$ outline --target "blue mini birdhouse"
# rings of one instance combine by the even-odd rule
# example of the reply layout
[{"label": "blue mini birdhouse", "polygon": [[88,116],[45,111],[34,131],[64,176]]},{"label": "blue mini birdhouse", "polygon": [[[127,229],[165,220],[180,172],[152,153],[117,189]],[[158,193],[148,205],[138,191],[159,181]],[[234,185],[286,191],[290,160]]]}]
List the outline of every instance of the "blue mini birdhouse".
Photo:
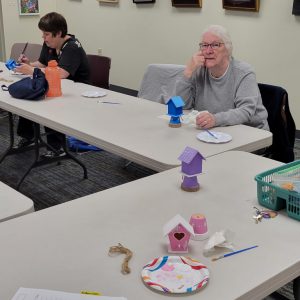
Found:
[{"label": "blue mini birdhouse", "polygon": [[168,102],[167,101],[168,109],[168,115],[171,116],[169,124],[170,127],[179,127],[181,126],[180,117],[183,113],[183,107],[185,103],[184,103],[183,99],[179,96],[175,96],[171,98],[170,98]]},{"label": "blue mini birdhouse", "polygon": [[197,180],[197,175],[201,174],[202,172],[202,164],[205,159],[200,152],[190,147],[186,147],[182,154],[178,158],[181,162],[181,171],[183,174],[183,181],[181,185],[181,188],[186,191],[195,191],[199,190],[200,186]]}]

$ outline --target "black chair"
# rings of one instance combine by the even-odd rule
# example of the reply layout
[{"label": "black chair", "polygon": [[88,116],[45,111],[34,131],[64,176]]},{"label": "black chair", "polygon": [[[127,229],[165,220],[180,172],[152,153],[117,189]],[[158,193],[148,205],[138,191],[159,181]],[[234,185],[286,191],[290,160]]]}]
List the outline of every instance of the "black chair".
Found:
[{"label": "black chair", "polygon": [[97,55],[87,54],[90,70],[90,84],[101,88],[109,89],[109,76],[111,64],[111,58],[105,56],[101,56]]},{"label": "black chair", "polygon": [[273,135],[273,141],[271,146],[267,148],[264,156],[286,163],[290,162],[294,160],[294,152],[293,152],[295,140],[295,136],[296,130],[295,123],[291,114],[289,107],[288,98],[288,94],[286,90],[281,87],[265,84],[259,83],[258,86],[262,97],[262,101],[268,112],[268,121],[270,129]]}]

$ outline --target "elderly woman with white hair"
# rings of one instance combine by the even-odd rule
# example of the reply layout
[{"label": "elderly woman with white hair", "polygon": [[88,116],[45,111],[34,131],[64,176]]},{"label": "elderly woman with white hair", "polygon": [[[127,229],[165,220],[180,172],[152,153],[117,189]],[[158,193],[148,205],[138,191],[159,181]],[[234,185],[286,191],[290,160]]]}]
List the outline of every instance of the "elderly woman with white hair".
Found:
[{"label": "elderly woman with white hair", "polygon": [[267,111],[263,105],[256,78],[254,71],[249,64],[236,60],[232,56],[232,44],[231,39],[227,31],[224,27],[217,25],[211,25],[202,33],[202,37],[199,47],[199,51],[195,53],[187,64],[184,73],[183,79],[178,80],[176,84],[176,94],[182,97],[186,104],[184,109],[193,109],[204,112],[197,116],[196,123],[202,128],[208,129],[217,126],[226,126],[239,124],[243,124],[267,130],[269,130],[267,119]]}]

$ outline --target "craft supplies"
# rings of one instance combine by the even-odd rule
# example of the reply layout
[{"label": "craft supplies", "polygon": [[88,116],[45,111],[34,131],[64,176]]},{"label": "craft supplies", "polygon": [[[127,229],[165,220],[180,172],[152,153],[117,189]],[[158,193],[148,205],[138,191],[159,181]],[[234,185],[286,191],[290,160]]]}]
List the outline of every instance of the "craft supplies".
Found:
[{"label": "craft supplies", "polygon": [[6,66],[8,70],[14,70],[17,66],[21,65],[18,63],[13,59],[8,59],[5,64],[5,66]]},{"label": "craft supplies", "polygon": [[205,160],[204,156],[197,150],[193,148],[187,146],[178,158],[181,162],[181,173],[183,174],[182,179],[181,189],[187,192],[195,192],[199,190],[200,186],[197,179],[197,175],[201,174],[202,172],[202,164],[203,160]]},{"label": "craft supplies", "polygon": [[208,129],[204,129],[209,135],[216,139],[218,139],[218,137],[209,130]]},{"label": "craft supplies", "polygon": [[95,98],[102,97],[108,94],[107,93],[107,92],[103,90],[90,90],[86,91],[82,93],[81,92],[81,96],[89,98]]},{"label": "craft supplies", "polygon": [[28,45],[28,43],[27,41],[23,49],[17,62],[20,63],[22,63],[22,60],[23,58]]},{"label": "craft supplies", "polygon": [[236,254],[237,254],[253,249],[258,247],[258,245],[256,245],[254,246],[242,249],[228,253],[221,255],[217,257],[212,258],[212,261],[214,261],[224,258],[235,255]]},{"label": "craft supplies", "polygon": [[21,53],[21,55],[24,55],[28,45],[28,43],[27,41]]},{"label": "craft supplies", "polygon": [[197,240],[203,240],[208,238],[208,233],[206,217],[202,214],[197,213],[192,215],[189,222],[192,226],[194,230],[194,233],[195,235],[191,237],[192,239]]},{"label": "craft supplies", "polygon": [[209,272],[206,266],[194,259],[182,256],[163,256],[154,259],[144,266],[142,270],[142,278],[145,284],[150,288],[168,294],[187,294],[198,291],[204,287],[205,287],[209,279]]},{"label": "craft supplies", "polygon": [[122,103],[116,102],[102,101],[98,101],[98,103],[107,104],[120,104]]},{"label": "craft supplies", "polygon": [[286,209],[288,216],[295,219],[300,221],[300,160],[298,160],[264,172],[257,175],[255,179],[257,182],[257,195],[259,204],[271,210],[277,211],[282,209]]},{"label": "craft supplies", "polygon": [[122,264],[121,272],[124,274],[129,274],[131,271],[128,265],[129,261],[131,258],[133,254],[133,252],[127,248],[126,248],[121,244],[119,242],[117,246],[111,246],[109,249],[109,255],[111,255],[117,253],[121,253],[126,255],[126,256]]},{"label": "craft supplies", "polygon": [[208,134],[207,130],[204,130],[204,131],[198,134],[197,135],[197,139],[199,139],[201,141],[208,143],[217,143],[215,144],[222,143],[226,143],[231,141],[232,140],[232,136],[226,133],[214,131],[210,131]]},{"label": "craft supplies", "polygon": [[170,98],[166,104],[168,107],[168,111],[167,115],[171,116],[170,117],[169,123],[169,127],[174,128],[182,127],[181,126],[181,122],[180,118],[183,114],[183,108],[185,104],[185,103],[181,97],[179,96],[175,96],[171,98]]},{"label": "craft supplies", "polygon": [[188,246],[190,238],[190,237],[194,235],[194,230],[193,228],[181,215],[177,214],[165,224],[163,228],[163,232],[164,236],[168,236],[169,241],[168,248],[168,252],[173,253],[188,253]]}]

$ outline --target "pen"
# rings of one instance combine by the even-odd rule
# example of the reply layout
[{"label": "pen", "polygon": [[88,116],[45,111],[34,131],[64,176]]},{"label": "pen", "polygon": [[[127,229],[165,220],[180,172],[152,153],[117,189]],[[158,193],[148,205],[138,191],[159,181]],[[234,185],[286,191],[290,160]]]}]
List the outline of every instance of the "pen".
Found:
[{"label": "pen", "polygon": [[215,136],[212,132],[207,129],[204,129],[207,133],[216,139],[218,139],[217,136]]},{"label": "pen", "polygon": [[93,291],[89,291],[83,290],[79,293],[89,295],[101,296],[101,293]]},{"label": "pen", "polygon": [[231,256],[239,253],[253,249],[259,246],[257,245],[250,247],[235,251],[228,253],[225,254],[217,257],[212,258],[212,261],[216,261],[216,260]]}]

